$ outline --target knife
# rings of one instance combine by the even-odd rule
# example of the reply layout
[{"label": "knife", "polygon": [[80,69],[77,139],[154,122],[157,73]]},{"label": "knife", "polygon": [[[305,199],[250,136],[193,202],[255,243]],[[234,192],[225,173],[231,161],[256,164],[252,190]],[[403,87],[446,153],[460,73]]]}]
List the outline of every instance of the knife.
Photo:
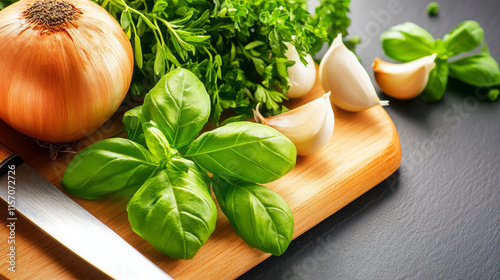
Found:
[{"label": "knife", "polygon": [[10,211],[6,222],[15,224],[15,214],[19,213],[59,242],[111,278],[120,279],[172,279],[169,275],[155,265],[104,224],[71,199],[28,165],[17,155],[0,143],[0,197],[10,205],[5,211]]}]

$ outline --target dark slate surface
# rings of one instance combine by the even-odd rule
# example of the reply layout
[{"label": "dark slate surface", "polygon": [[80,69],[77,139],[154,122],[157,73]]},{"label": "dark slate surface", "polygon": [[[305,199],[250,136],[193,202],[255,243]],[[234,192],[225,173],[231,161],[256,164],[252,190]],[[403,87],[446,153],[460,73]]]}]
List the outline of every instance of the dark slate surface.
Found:
[{"label": "dark slate surface", "polygon": [[[418,98],[410,101],[390,100],[392,105],[386,109],[394,122],[400,135],[403,157],[400,169],[388,179],[352,203],[293,241],[288,250],[280,257],[272,257],[245,274],[240,279],[458,279],[500,279],[500,102],[484,101],[487,90],[472,87],[451,79],[444,100],[431,105]],[[441,7],[438,17],[429,17],[426,12],[427,0],[351,0],[352,22],[350,34],[362,36],[363,44],[357,49],[364,65],[371,75],[371,63],[376,56],[386,59],[381,48],[379,34],[394,25],[409,21],[414,22],[428,30],[433,35],[440,38],[462,21],[472,19],[478,21],[485,30],[485,37],[494,58],[500,62],[500,0],[438,0]],[[382,99],[388,98],[379,92]]]}]

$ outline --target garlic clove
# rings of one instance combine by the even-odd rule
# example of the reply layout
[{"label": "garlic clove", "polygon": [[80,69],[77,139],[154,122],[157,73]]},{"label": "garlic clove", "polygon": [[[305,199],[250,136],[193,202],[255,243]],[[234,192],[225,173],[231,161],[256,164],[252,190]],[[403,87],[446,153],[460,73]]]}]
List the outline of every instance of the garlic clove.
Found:
[{"label": "garlic clove", "polygon": [[342,36],[340,33],[334,40],[329,49],[324,56],[320,64],[319,71],[319,76],[321,84],[324,90],[332,92],[332,100],[335,105],[347,111],[360,111],[378,105],[388,105],[388,101],[380,101],[377,95],[374,87],[367,72],[360,63],[355,54],[345,47],[342,40]]},{"label": "garlic clove", "polygon": [[330,99],[330,91],[321,97],[303,105],[282,114],[267,118],[263,117],[258,110],[258,107],[253,111],[256,122],[262,123],[270,126],[278,130],[292,141],[295,145],[297,149],[297,154],[303,156],[311,154],[316,152],[326,145],[332,136],[334,128],[334,115]]},{"label": "garlic clove", "polygon": [[305,95],[313,88],[316,78],[316,69],[314,61],[311,55],[308,54],[305,58],[307,65],[304,65],[300,59],[300,57],[296,49],[292,44],[287,42],[285,44],[288,49],[285,54],[288,60],[296,62],[295,64],[287,69],[289,77],[289,89],[286,95],[289,98],[297,98],[301,97]]},{"label": "garlic clove", "polygon": [[381,90],[389,96],[399,99],[410,99],[419,95],[426,87],[431,70],[435,67],[435,59],[438,54],[434,54],[416,60],[411,62],[401,64],[397,64],[386,62],[377,57],[374,61],[372,67],[374,71],[375,78]]}]

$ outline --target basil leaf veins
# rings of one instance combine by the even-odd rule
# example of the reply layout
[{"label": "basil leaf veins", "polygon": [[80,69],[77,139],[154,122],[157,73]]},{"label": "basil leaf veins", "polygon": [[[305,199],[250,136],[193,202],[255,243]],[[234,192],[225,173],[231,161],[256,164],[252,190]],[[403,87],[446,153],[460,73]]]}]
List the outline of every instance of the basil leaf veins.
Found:
[{"label": "basil leaf veins", "polygon": [[157,84],[145,97],[143,108],[143,116],[145,121],[154,121],[165,135],[169,143],[173,145],[179,151],[188,146],[199,133],[209,118],[210,112],[210,98],[204,86],[198,78],[191,72],[182,68],[178,68],[163,76]]},{"label": "basil leaf veins", "polygon": [[151,121],[143,124],[143,128],[145,137],[145,141],[148,148],[151,152],[157,159],[159,161],[171,158],[171,157],[177,153],[174,149],[170,148],[168,141],[162,132],[157,128],[155,123]]},{"label": "basil leaf veins", "polygon": [[187,159],[182,160],[190,167],[187,172],[169,164],[166,169],[160,171],[150,179],[136,192],[127,205],[128,217],[133,230],[159,251],[173,258],[192,259],[213,232],[215,228],[217,213],[216,205],[210,195],[209,186],[209,179],[208,174]]},{"label": "basil leaf veins", "polygon": [[64,174],[61,183],[65,190],[76,196],[89,199],[93,199],[98,198],[106,194],[113,193],[131,195],[151,176],[158,170],[158,161],[149,151],[140,145],[130,140],[118,138],[111,138],[96,143],[84,149],[76,155],[69,165]]},{"label": "basil leaf veins", "polygon": [[213,188],[222,211],[227,217],[237,234],[250,246],[271,254],[279,256],[286,250],[292,239],[294,226],[294,220],[290,208],[280,195],[269,189],[261,185],[256,184],[235,179],[229,179],[218,176],[213,176]]},{"label": "basil leaf veins", "polygon": [[290,171],[295,166],[296,158],[296,149],[294,144],[289,139],[273,128],[266,125],[249,122],[234,122],[205,133],[195,140],[189,147],[183,157],[190,158],[206,170],[214,174],[230,176],[243,180],[260,183],[267,183],[275,180],[281,177]]}]

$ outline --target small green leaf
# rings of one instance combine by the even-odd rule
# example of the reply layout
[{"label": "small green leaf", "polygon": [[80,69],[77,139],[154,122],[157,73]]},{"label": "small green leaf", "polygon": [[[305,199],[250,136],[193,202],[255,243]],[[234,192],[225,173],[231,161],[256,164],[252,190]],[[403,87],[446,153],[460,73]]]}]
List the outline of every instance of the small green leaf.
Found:
[{"label": "small green leaf", "polygon": [[171,158],[169,164],[174,168],[180,171],[184,172],[188,172],[190,167],[191,166],[187,163],[190,161],[187,161],[183,158],[179,156],[178,156]]},{"label": "small green leaf", "polygon": [[167,139],[161,131],[157,128],[155,123],[151,121],[152,122],[147,122],[143,124],[143,128],[145,139],[147,146],[150,151],[157,159],[159,161],[172,157],[176,152],[170,146]]},{"label": "small green leaf", "polygon": [[157,47],[154,65],[154,71],[157,76],[163,76],[165,72],[165,66],[166,52],[165,50],[166,46],[161,45],[157,45]]},{"label": "small green leaf", "polygon": [[251,59],[254,65],[256,70],[259,75],[264,75],[265,69],[265,63],[262,59],[255,57],[251,57]]},{"label": "small green leaf", "polygon": [[158,0],[157,2],[156,0],[152,10],[152,13],[157,15],[161,15],[166,8],[167,8],[168,4],[168,2],[164,0]]},{"label": "small green leaf", "polygon": [[129,26],[132,20],[132,18],[131,14],[129,10],[124,10],[121,14],[120,20],[121,26],[123,30],[128,30],[126,29],[130,27]]},{"label": "small green leaf", "polygon": [[469,20],[470,21],[465,21],[460,24],[446,35],[445,35],[443,39],[445,48],[446,48],[450,57],[458,54],[470,51],[479,46],[483,42],[484,38],[484,32],[482,28],[478,22]]},{"label": "small green leaf", "polygon": [[387,56],[396,60],[404,62],[408,62],[435,53],[434,47],[435,41],[431,34],[429,34],[426,30],[415,24],[410,22],[408,22],[393,27],[381,34],[382,46],[384,51]]},{"label": "small green leaf", "polygon": [[143,63],[143,55],[142,50],[140,37],[136,34],[134,37],[134,50],[136,63],[139,68],[142,69]]},{"label": "small green leaf", "polygon": [[448,81],[449,69],[448,62],[445,60],[436,59],[436,65],[432,71],[430,72],[428,82],[426,87],[424,91],[421,95],[425,100],[433,102],[441,100],[445,92]]},{"label": "small green leaf", "polygon": [[250,50],[254,48],[265,44],[265,42],[256,40],[257,41],[253,41],[247,44],[244,48],[246,50]]},{"label": "small green leaf", "polygon": [[131,109],[125,113],[123,119],[124,129],[127,134],[127,138],[146,147],[145,137],[143,132],[142,125],[144,121],[142,115],[142,106],[138,106],[132,109]]},{"label": "small green leaf", "polygon": [[137,35],[140,37],[142,37],[145,31],[145,26],[146,26],[142,17],[139,17],[136,28],[137,28]]},{"label": "small green leaf", "polygon": [[129,40],[131,39],[132,29],[130,25],[126,28],[125,33],[126,35]]},{"label": "small green leaf", "polygon": [[228,219],[235,231],[247,244],[264,252],[278,256],[284,253],[292,240],[294,227],[294,219],[290,208],[280,195],[273,191],[263,186],[254,183],[233,179],[228,179],[215,175],[213,177],[213,188],[221,209]]},{"label": "small green leaf", "polygon": [[466,57],[450,63],[450,72],[452,76],[466,83],[474,86],[487,87],[500,84],[500,70],[498,64],[492,56],[483,53],[482,53],[468,57]]}]

